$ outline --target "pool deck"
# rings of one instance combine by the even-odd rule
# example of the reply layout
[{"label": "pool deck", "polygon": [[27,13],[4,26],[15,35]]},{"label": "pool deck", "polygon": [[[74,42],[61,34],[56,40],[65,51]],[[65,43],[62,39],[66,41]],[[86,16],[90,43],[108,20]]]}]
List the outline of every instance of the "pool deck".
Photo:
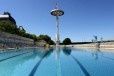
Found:
[{"label": "pool deck", "polygon": [[83,44],[79,44],[65,45],[60,45],[63,47],[71,47],[76,48],[89,49],[101,49],[114,50],[114,42],[103,42],[101,43],[93,43]]},{"label": "pool deck", "polygon": [[[104,44],[106,45],[102,44],[101,43],[100,48],[96,48],[96,45],[94,44],[77,44],[75,45],[60,45],[60,47],[67,47],[79,49],[93,49],[106,50],[114,51],[114,44]],[[5,51],[17,49],[23,49],[21,48],[0,48],[0,53],[7,52]],[[22,47],[25,48],[40,48],[38,47]],[[50,47],[55,47],[55,45],[50,45]]]},{"label": "pool deck", "polygon": [[[78,44],[74,45],[60,45],[60,47],[67,47],[80,49],[94,49],[107,50],[114,50],[114,44],[110,45],[100,45],[99,49],[98,47],[97,49],[96,45],[92,44]],[[55,47],[56,46],[51,45],[51,47]]]}]

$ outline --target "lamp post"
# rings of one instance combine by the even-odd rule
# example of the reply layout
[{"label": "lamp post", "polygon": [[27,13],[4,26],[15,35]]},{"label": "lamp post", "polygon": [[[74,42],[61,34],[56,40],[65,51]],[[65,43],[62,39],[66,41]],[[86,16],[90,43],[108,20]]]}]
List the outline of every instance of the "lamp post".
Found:
[{"label": "lamp post", "polygon": [[64,15],[64,11],[60,9],[58,9],[57,4],[56,5],[55,10],[54,8],[51,12],[51,15],[56,17],[56,23],[57,31],[56,36],[57,34],[56,39],[56,45],[57,47],[60,43],[60,39],[59,28],[59,16],[60,16]]}]

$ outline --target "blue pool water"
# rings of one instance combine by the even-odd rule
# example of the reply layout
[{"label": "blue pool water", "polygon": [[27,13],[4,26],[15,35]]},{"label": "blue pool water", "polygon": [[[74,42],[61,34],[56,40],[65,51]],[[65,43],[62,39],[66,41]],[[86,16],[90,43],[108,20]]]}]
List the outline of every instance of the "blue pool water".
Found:
[{"label": "blue pool water", "polygon": [[26,49],[10,50],[6,50],[9,52],[6,52],[0,53],[0,76],[114,76],[114,50],[109,51],[97,50],[85,50],[69,48],[61,48],[57,49],[51,48],[50,49],[38,48],[37,49],[33,48],[34,49]]}]

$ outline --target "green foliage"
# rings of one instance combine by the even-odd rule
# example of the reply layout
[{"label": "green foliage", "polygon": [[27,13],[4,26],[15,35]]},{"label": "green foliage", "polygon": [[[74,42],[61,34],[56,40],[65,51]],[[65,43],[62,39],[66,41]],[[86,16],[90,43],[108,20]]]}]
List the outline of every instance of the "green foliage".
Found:
[{"label": "green foliage", "polygon": [[65,45],[67,45],[71,44],[71,39],[69,38],[65,38],[63,41],[64,46]]},{"label": "green foliage", "polygon": [[37,36],[34,34],[29,34],[29,37],[35,41],[37,41]]},{"label": "green foliage", "polygon": [[30,38],[36,40],[37,39],[36,35],[31,34],[27,33],[26,32],[23,27],[23,29],[18,28],[15,24],[8,20],[1,20],[0,23],[0,31],[7,32],[13,34],[14,34],[25,37]]},{"label": "green foliage", "polygon": [[52,40],[50,40],[49,43],[50,45],[54,45],[56,43]]},{"label": "green foliage", "polygon": [[23,37],[29,38],[35,40],[33,41],[37,41],[37,36],[33,34],[25,33]]},{"label": "green foliage", "polygon": [[26,37],[26,32],[23,28],[22,30],[18,28],[17,27],[17,31],[16,34],[20,36]]},{"label": "green foliage", "polygon": [[22,28],[18,28],[16,25],[16,24],[13,23],[9,20],[1,20],[0,23],[0,31],[7,32],[13,34],[14,34],[28,38],[33,39],[35,42],[41,40],[45,40],[48,44],[53,45],[54,43],[53,39],[52,41],[51,39],[52,38],[47,35],[40,35],[37,37],[36,35],[27,33],[26,32],[22,26],[19,26]]},{"label": "green foliage", "polygon": [[47,35],[39,35],[39,37],[37,37],[37,39],[38,41],[43,40],[47,42],[48,44],[53,45],[54,43],[54,41],[50,39],[52,38]]},{"label": "green foliage", "polygon": [[11,21],[7,20],[3,20],[1,21],[0,22],[0,31],[9,32],[7,33],[15,34],[17,31],[17,26],[12,23]]}]

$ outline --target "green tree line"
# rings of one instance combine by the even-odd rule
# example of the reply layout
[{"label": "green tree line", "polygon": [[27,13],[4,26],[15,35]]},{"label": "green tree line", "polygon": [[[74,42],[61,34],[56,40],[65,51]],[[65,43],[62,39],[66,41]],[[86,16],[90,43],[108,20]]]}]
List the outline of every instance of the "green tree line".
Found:
[{"label": "green tree line", "polygon": [[25,29],[21,26],[22,27],[17,27],[17,25],[13,23],[9,20],[1,20],[0,23],[0,31],[6,32],[9,33],[18,35],[24,37],[32,39],[36,42],[36,41],[45,40],[48,44],[53,45],[54,43],[55,42],[51,39],[52,38],[47,35],[41,35],[37,36],[34,34],[27,33]]}]

